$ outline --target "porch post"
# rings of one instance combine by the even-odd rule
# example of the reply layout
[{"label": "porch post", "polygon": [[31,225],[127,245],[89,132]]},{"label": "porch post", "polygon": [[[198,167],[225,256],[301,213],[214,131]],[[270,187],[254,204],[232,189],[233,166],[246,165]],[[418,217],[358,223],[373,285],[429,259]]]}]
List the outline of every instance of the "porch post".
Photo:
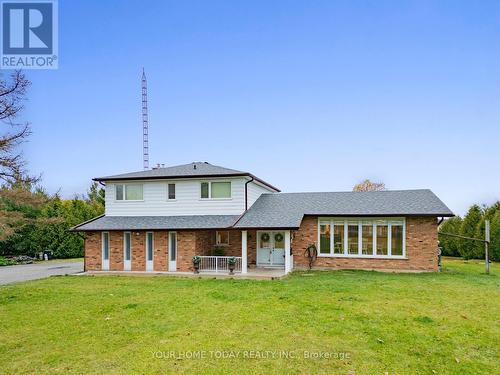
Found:
[{"label": "porch post", "polygon": [[242,259],[241,266],[241,270],[242,274],[246,274],[247,272],[247,232],[248,231],[244,230],[240,233],[242,234],[242,239],[241,243],[242,243],[241,255]]},{"label": "porch post", "polygon": [[291,258],[291,250],[290,252],[291,246],[290,231],[288,230],[286,231],[285,232],[285,273],[289,273],[292,269]]}]

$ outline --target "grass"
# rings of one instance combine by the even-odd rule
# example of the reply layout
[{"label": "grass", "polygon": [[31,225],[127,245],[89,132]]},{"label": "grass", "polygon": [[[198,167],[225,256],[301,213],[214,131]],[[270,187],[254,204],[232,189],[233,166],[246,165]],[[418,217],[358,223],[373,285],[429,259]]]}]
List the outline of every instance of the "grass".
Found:
[{"label": "grass", "polygon": [[[492,275],[486,276],[481,262],[445,259],[442,274],[395,274],[361,271],[347,271],[298,273],[279,281],[268,281],[109,276],[104,277],[64,276],[0,287],[0,360],[2,373],[159,373],[183,372],[192,373],[331,373],[348,374],[475,374],[498,373],[500,360],[500,301],[499,264],[492,264]],[[330,358],[307,358],[304,353],[329,353]],[[199,358],[185,358],[191,354]]]}]

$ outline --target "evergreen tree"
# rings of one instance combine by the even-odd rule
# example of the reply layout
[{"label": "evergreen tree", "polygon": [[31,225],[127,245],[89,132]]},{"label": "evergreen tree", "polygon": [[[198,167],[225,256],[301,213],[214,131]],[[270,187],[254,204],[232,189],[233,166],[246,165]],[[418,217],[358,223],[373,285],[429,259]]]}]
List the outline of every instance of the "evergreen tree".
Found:
[{"label": "evergreen tree", "polygon": [[490,237],[491,241],[490,250],[490,259],[496,261],[500,261],[500,209],[497,209],[491,221],[490,228]]},{"label": "evergreen tree", "polygon": [[[454,237],[443,235],[439,235],[439,245],[442,249],[442,255],[447,256],[452,256],[459,257],[460,255],[459,249],[460,239]],[[446,220],[441,224],[439,228],[439,232],[455,234],[460,234],[460,230],[462,222],[462,218],[460,216],[456,216]]]},{"label": "evergreen tree", "polygon": [[[469,209],[462,222],[460,229],[460,235],[470,237],[475,237],[478,224],[480,223],[483,213],[479,205],[472,205]],[[459,243],[459,251],[461,256],[466,259],[478,258],[481,256],[477,252],[478,250],[476,242],[471,240],[461,239]]]}]

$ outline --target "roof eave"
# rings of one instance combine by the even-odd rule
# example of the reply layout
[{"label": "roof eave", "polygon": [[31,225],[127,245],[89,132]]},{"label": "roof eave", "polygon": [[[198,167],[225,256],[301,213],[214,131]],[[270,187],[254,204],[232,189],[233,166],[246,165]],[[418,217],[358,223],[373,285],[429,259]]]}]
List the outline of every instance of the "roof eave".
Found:
[{"label": "roof eave", "polygon": [[91,179],[96,182],[113,181],[124,181],[128,180],[132,181],[145,180],[161,180],[184,179],[209,178],[228,177],[250,177],[277,192],[281,192],[279,189],[263,180],[250,173],[229,173],[225,174],[215,174],[193,175],[186,175],[164,176],[159,176],[137,177],[133,176],[129,177],[118,177],[113,176],[107,177],[98,177]]},{"label": "roof eave", "polygon": [[421,217],[453,217],[457,215],[450,213],[392,213],[370,214],[366,214],[352,213],[348,214],[328,213],[307,213],[303,216],[325,216],[348,217],[386,217],[390,216]]}]

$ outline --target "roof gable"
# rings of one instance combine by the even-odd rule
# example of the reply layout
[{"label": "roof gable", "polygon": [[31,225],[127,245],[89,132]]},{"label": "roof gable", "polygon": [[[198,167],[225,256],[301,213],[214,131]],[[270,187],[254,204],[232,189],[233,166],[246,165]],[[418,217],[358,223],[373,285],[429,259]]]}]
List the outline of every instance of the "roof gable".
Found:
[{"label": "roof gable", "polygon": [[154,168],[149,170],[99,177],[92,179],[95,181],[109,181],[132,180],[163,179],[190,178],[230,177],[245,176],[250,177],[275,191],[280,191],[279,189],[248,172],[241,171],[213,165],[207,162],[192,162],[192,163],[168,167]]}]

